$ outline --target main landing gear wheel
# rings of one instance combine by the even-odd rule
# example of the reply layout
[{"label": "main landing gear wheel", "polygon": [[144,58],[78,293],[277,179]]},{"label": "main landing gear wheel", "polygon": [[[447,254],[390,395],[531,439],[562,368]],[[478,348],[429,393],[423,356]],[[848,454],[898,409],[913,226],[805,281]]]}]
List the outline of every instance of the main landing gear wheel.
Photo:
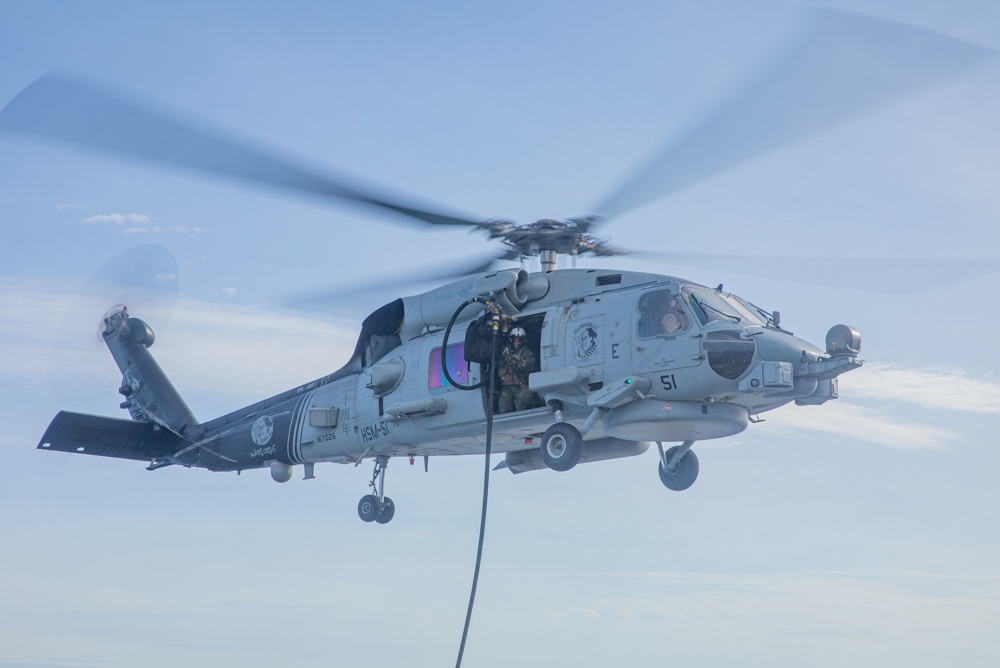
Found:
[{"label": "main landing gear wheel", "polygon": [[[699,471],[699,462],[694,452],[688,449],[680,456],[679,460],[675,461],[675,457],[685,445],[670,447],[664,454],[658,466],[659,477],[663,485],[674,491],[682,491],[688,489],[697,479]],[[664,461],[669,462],[665,468]]]},{"label": "main landing gear wheel", "polygon": [[558,471],[567,471],[571,469],[579,462],[582,451],[582,437],[580,433],[573,425],[566,423],[556,423],[549,427],[545,432],[541,440],[540,451],[541,457],[548,468]]},{"label": "main landing gear wheel", "polygon": [[365,496],[359,501],[358,508],[359,517],[366,522],[371,522],[376,520],[380,514],[380,505],[377,497],[370,494]]}]

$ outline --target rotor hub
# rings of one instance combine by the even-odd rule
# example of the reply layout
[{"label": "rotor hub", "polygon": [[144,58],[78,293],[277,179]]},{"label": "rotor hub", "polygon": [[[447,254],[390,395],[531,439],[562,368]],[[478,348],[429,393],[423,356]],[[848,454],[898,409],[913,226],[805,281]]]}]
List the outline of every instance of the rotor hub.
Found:
[{"label": "rotor hub", "polygon": [[620,255],[624,253],[608,245],[607,241],[588,234],[588,228],[601,220],[594,216],[563,220],[543,219],[524,225],[517,225],[512,221],[501,219],[482,223],[478,228],[489,233],[490,237],[504,243],[509,249],[506,258],[516,259],[541,256],[543,271],[555,269],[556,257],[562,255],[579,256],[589,254],[600,256]]}]

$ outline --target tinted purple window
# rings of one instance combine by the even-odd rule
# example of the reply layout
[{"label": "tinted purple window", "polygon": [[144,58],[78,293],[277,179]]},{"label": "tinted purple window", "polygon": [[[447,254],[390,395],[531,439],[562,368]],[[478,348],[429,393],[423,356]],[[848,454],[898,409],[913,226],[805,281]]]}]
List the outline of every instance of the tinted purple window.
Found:
[{"label": "tinted purple window", "polygon": [[[448,346],[446,356],[449,374],[457,382],[464,385],[469,383],[468,376],[468,365],[464,358],[464,342]],[[444,375],[441,363],[441,347],[432,349],[430,356],[429,377],[429,389],[441,388],[451,386]]]}]

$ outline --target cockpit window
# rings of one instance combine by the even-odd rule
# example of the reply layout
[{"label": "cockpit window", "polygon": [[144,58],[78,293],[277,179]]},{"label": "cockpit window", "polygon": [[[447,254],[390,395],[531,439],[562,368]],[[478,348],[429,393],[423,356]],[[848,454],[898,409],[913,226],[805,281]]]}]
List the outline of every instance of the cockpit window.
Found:
[{"label": "cockpit window", "polygon": [[690,318],[683,306],[681,299],[673,295],[669,289],[660,289],[644,293],[638,300],[637,307],[639,314],[639,319],[637,325],[637,335],[642,338],[650,338],[658,336],[675,336],[689,330],[691,323]]},{"label": "cockpit window", "polygon": [[703,325],[719,320],[748,325],[765,325],[764,321],[735,297],[717,291],[685,285],[682,290],[682,295]]},{"label": "cockpit window", "polygon": [[751,308],[741,299],[733,295],[728,294],[723,296],[742,316],[745,321],[755,325],[764,325],[765,323],[760,314],[755,309]]}]

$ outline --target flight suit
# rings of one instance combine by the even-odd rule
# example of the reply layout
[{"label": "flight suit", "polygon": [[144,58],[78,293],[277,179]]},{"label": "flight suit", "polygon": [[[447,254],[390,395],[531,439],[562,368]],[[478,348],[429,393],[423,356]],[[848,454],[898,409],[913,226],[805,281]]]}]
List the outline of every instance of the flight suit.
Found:
[{"label": "flight suit", "polygon": [[510,343],[502,352],[498,370],[501,386],[501,390],[498,402],[498,413],[506,413],[523,410],[541,405],[541,398],[528,388],[528,375],[538,369],[538,362],[536,356],[527,345],[522,345],[519,349],[515,349],[514,344]]}]

